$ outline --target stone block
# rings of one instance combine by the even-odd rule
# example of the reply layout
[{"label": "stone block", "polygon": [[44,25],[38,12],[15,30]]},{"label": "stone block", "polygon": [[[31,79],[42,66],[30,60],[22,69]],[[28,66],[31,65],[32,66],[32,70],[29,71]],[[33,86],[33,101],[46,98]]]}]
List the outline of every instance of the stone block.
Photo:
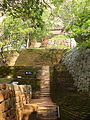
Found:
[{"label": "stone block", "polygon": [[15,95],[18,96],[22,95],[21,94],[21,91],[15,91]]},{"label": "stone block", "polygon": [[0,84],[0,90],[3,89],[5,90],[6,88],[6,84]]},{"label": "stone block", "polygon": [[2,84],[0,84],[0,90],[2,90]]},{"label": "stone block", "polygon": [[9,98],[7,97],[9,97],[8,92],[2,89],[1,92],[1,93],[3,96],[5,100]]},{"label": "stone block", "polygon": [[0,120],[6,120],[7,118],[7,114],[6,113],[2,113],[0,110]]},{"label": "stone block", "polygon": [[2,102],[0,105],[0,111],[3,112],[5,111],[5,102]]},{"label": "stone block", "polygon": [[9,105],[9,100],[5,100],[4,103],[4,107],[5,105],[4,110],[7,111],[8,110],[10,106],[9,107],[10,103]]},{"label": "stone block", "polygon": [[4,97],[2,91],[0,89],[0,102],[4,101]]},{"label": "stone block", "polygon": [[15,84],[13,86],[15,91],[19,91],[19,86]]},{"label": "stone block", "polygon": [[[16,116],[12,120],[18,120]],[[11,119],[10,119],[11,120]]]}]

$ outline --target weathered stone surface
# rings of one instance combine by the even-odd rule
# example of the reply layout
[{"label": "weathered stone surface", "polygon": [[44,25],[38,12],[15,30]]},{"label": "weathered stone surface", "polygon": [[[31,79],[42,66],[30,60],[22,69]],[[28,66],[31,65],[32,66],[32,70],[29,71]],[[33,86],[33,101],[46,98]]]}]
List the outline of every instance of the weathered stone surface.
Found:
[{"label": "weathered stone surface", "polygon": [[42,66],[41,77],[40,87],[41,91],[41,95],[39,96],[44,97],[49,97],[50,95],[50,77],[49,66]]},{"label": "weathered stone surface", "polygon": [[19,85],[21,86],[17,85],[7,84],[2,85],[4,84],[0,84],[0,120],[22,120],[22,113],[24,108],[24,104],[29,104],[31,99],[32,91],[32,89],[30,85],[21,85],[23,86]]},{"label": "weathered stone surface", "polygon": [[7,114],[6,113],[2,113],[0,110],[0,120],[6,120],[7,116]]},{"label": "weathered stone surface", "polygon": [[47,46],[55,46],[62,45],[67,47],[72,48],[76,47],[76,43],[74,39],[75,38],[70,38],[72,39],[66,39],[58,40],[60,39],[56,40],[49,40],[47,44],[49,45]]},{"label": "weathered stone surface", "polygon": [[74,85],[77,87],[78,91],[87,92],[89,92],[90,90],[90,50],[89,48],[85,50],[79,49],[77,47],[71,50],[71,51],[67,53],[65,57],[63,58],[62,62],[64,63],[71,74],[74,80]]},{"label": "weathered stone surface", "polygon": [[0,91],[2,89],[6,89],[6,84],[0,84]]},{"label": "weathered stone surface", "polygon": [[2,102],[0,105],[0,112],[6,111],[5,110],[5,102]]},{"label": "weathered stone surface", "polygon": [[0,102],[4,101],[4,97],[2,93],[2,91],[0,91]]}]

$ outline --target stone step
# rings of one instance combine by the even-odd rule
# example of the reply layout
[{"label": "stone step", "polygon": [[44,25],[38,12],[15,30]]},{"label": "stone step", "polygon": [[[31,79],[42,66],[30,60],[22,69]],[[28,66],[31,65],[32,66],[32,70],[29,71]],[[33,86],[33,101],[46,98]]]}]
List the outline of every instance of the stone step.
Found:
[{"label": "stone step", "polygon": [[50,80],[49,78],[45,79],[42,79],[41,83],[43,80],[43,82],[47,81],[51,81]]},{"label": "stone step", "polygon": [[41,92],[46,91],[50,91],[50,89],[41,89]]},{"label": "stone step", "polygon": [[38,117],[39,119],[37,120],[57,120],[58,118],[57,106],[55,105],[49,106],[51,105],[47,106],[49,105],[45,106],[41,105],[43,106],[39,106],[38,109]]},{"label": "stone step", "polygon": [[41,96],[50,96],[50,93],[41,93],[40,97]]},{"label": "stone step", "polygon": [[40,92],[49,92],[51,91],[46,89],[45,91],[45,89],[43,90],[42,88]]},{"label": "stone step", "polygon": [[39,93],[50,93],[50,91],[42,91]]},{"label": "stone step", "polygon": [[40,95],[40,97],[49,97],[51,95]]},{"label": "stone step", "polygon": [[42,93],[39,95],[50,95],[50,93]]},{"label": "stone step", "polygon": [[49,92],[51,91],[46,89],[45,91],[45,89],[43,90],[42,88],[40,92]]},{"label": "stone step", "polygon": [[39,92],[50,92],[50,90],[42,90]]},{"label": "stone step", "polygon": [[55,105],[39,105],[39,108],[38,109],[46,108],[44,109],[48,108],[46,109],[52,109],[50,108],[55,109],[56,108],[57,110],[57,106]]},{"label": "stone step", "polygon": [[40,83],[41,87],[43,86],[44,87],[50,87],[50,83]]},{"label": "stone step", "polygon": [[39,112],[37,113],[42,114],[50,114],[50,112],[56,114],[53,112],[57,112],[57,110],[51,109],[41,109],[37,111]]},{"label": "stone step", "polygon": [[39,94],[50,94],[50,92],[42,92]]},{"label": "stone step", "polygon": [[45,90],[50,90],[50,87],[45,87],[40,89],[42,90],[40,91]]},{"label": "stone step", "polygon": [[50,86],[47,85],[43,86],[42,84],[41,89],[50,89]]},{"label": "stone step", "polygon": [[47,112],[43,111],[45,112],[37,112],[40,114],[47,115],[48,114],[53,115],[57,115],[57,112],[55,111],[47,111],[49,112],[45,111]]},{"label": "stone step", "polygon": [[42,106],[44,105],[39,105],[37,110],[38,116],[39,119],[37,120],[58,120],[58,106],[54,105],[46,105]]},{"label": "stone step", "polygon": [[55,120],[59,117],[55,116],[40,116],[38,117],[42,120]]}]

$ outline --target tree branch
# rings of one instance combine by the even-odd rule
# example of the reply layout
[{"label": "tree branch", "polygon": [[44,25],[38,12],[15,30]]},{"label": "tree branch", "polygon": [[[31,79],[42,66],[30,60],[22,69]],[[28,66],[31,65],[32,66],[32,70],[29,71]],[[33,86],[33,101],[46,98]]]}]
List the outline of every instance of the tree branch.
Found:
[{"label": "tree branch", "polygon": [[51,9],[53,8],[44,0],[42,1]]}]

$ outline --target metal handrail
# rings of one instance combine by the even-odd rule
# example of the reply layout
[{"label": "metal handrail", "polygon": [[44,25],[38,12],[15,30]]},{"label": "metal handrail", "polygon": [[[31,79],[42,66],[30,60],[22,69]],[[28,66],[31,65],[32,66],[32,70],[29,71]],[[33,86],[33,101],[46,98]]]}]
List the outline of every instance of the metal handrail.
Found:
[{"label": "metal handrail", "polygon": [[58,112],[57,110],[58,114],[58,119],[60,119],[60,110],[59,105],[57,108]]},{"label": "metal handrail", "polygon": [[37,112],[36,117],[38,120],[38,107],[37,105],[37,111],[36,109]]},{"label": "metal handrail", "polygon": [[[58,120],[60,120],[60,110],[59,106],[56,106],[57,110],[57,114]],[[37,111],[36,109],[37,113],[36,116],[37,120],[38,120],[38,114],[39,106],[37,106]],[[43,105],[40,105],[41,108]],[[47,105],[46,107],[48,107]],[[53,105],[52,107],[54,107]]]}]

